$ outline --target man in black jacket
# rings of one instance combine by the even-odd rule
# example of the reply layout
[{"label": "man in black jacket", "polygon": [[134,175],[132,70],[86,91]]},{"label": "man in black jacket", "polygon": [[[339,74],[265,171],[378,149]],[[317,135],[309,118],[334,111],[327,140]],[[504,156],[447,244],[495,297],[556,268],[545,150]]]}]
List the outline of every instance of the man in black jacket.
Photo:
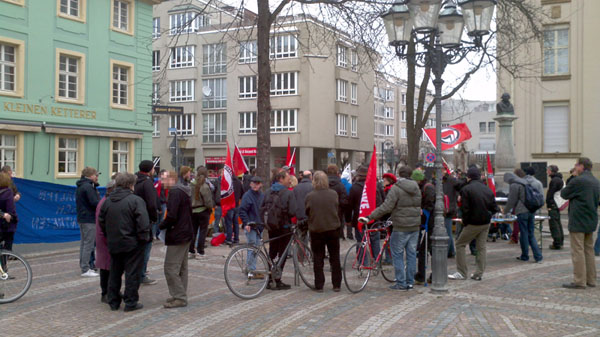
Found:
[{"label": "man in black jacket", "polygon": [[454,239],[452,230],[453,218],[457,218],[457,193],[458,195],[457,187],[459,184],[458,180],[449,174],[445,174],[443,178],[443,190],[445,198],[444,203],[444,224],[446,228],[447,233],[449,237],[448,246],[448,257],[451,258],[455,256],[456,254],[454,243]]},{"label": "man in black jacket", "polygon": [[547,207],[550,218],[549,222],[551,234],[554,242],[548,247],[553,250],[558,250],[562,249],[564,238],[563,229],[560,218],[560,211],[554,199],[554,195],[562,189],[564,185],[563,178],[556,165],[550,165],[547,169],[547,173],[550,178],[549,186],[547,191],[546,202]]},{"label": "man in black jacket", "polygon": [[[111,264],[108,289],[108,301],[112,310],[118,310],[122,300],[124,299],[126,312],[140,309],[144,306],[138,302],[139,296],[138,292],[140,283],[145,245],[152,239],[149,218],[144,201],[133,193],[133,189],[136,179],[132,173],[120,173],[115,177],[116,189],[102,205],[98,219],[100,227],[107,239],[108,250],[111,256]],[[125,273],[125,287],[124,296],[122,299],[120,293],[122,274]]]},{"label": "man in black jacket", "polygon": [[97,170],[91,167],[85,167],[82,172],[81,179],[77,181],[76,197],[77,219],[80,229],[81,236],[80,247],[80,266],[83,277],[96,277],[100,275],[90,268],[90,258],[94,250],[95,244],[95,211],[100,199],[96,189],[98,185],[98,174]]},{"label": "man in black jacket", "polygon": [[[139,165],[139,171],[137,174],[137,180],[134,187],[134,194],[142,198],[145,203],[151,225],[152,224],[156,223],[158,219],[158,196],[153,181],[152,174],[154,166],[153,162],[149,160],[143,160]],[[156,283],[157,281],[148,277],[147,274],[147,265],[150,257],[152,245],[152,241],[147,243],[144,254],[144,259],[142,271],[142,278],[141,283],[145,285],[151,285]]]},{"label": "man in black jacket", "polygon": [[[337,193],[338,197],[338,215],[340,222],[340,238],[345,240],[344,231],[344,217],[345,211],[348,206],[348,196],[345,187],[341,181],[340,174],[338,166],[334,164],[330,164],[327,168],[326,173],[328,178],[329,184],[329,188],[333,190]],[[350,233],[350,229],[348,232]]]},{"label": "man in black jacket", "polygon": [[462,188],[460,192],[463,228],[456,242],[457,255],[456,256],[457,272],[448,276],[450,279],[459,280],[463,280],[467,278],[468,270],[465,254],[466,245],[470,243],[475,238],[477,251],[476,260],[477,267],[476,272],[470,277],[474,280],[480,281],[484,272],[486,263],[486,242],[492,215],[500,211],[497,205],[492,191],[481,180],[481,175],[478,168],[473,167],[468,170],[467,174],[468,184]]}]

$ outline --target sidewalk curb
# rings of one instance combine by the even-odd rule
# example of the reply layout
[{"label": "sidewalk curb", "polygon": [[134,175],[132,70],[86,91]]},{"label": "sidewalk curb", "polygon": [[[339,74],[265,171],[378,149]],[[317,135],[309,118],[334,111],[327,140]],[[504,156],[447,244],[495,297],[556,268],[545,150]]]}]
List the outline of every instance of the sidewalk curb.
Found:
[{"label": "sidewalk curb", "polygon": [[71,253],[75,253],[79,251],[79,247],[73,247],[75,248],[70,248],[55,250],[43,252],[39,252],[33,253],[22,254],[23,257],[27,259],[33,259],[37,258],[54,256],[59,255]]}]

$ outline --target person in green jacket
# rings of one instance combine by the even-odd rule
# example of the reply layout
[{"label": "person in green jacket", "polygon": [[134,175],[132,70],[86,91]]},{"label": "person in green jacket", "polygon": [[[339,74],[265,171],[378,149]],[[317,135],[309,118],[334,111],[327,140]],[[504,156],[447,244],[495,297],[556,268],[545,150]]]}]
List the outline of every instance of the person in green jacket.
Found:
[{"label": "person in green jacket", "polygon": [[593,232],[597,229],[598,219],[597,210],[600,199],[600,182],[591,174],[592,164],[590,158],[582,157],[577,160],[574,170],[577,176],[569,182],[565,188],[561,191],[561,197],[565,199],[569,200],[569,212],[568,216],[569,220],[568,229],[570,233],[571,251],[572,259],[574,270],[574,282],[562,285],[563,287],[571,289],[585,289],[586,285],[590,287],[596,287],[596,272],[595,259],[593,245]]}]

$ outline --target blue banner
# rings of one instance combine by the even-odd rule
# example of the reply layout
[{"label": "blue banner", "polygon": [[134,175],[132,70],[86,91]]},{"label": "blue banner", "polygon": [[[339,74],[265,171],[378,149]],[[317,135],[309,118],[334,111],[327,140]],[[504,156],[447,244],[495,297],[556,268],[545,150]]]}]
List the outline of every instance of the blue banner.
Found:
[{"label": "blue banner", "polygon": [[[77,221],[76,196],[76,186],[71,186],[14,178],[15,183],[22,198],[16,203],[17,213],[19,219],[15,239],[15,244],[32,243],[60,243],[80,240],[80,233]],[[105,188],[98,188],[100,193],[104,194]]]}]

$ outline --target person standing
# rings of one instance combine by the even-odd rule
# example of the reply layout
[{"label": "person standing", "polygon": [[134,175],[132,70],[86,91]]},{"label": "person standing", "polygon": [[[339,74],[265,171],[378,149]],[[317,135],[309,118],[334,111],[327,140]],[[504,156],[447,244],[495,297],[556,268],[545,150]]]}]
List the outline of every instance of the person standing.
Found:
[{"label": "person standing", "polygon": [[421,208],[423,211],[421,218],[422,227],[424,230],[426,225],[427,230],[419,233],[417,273],[415,276],[415,281],[419,284],[425,283],[426,273],[426,265],[427,255],[431,249],[431,236],[433,232],[434,220],[435,196],[435,186],[429,182],[425,177],[424,171],[420,169],[415,169],[411,175],[411,179],[417,182],[420,188],[422,196],[421,201]]},{"label": "person standing", "polygon": [[97,277],[100,275],[92,269],[90,265],[90,259],[94,250],[95,238],[95,212],[100,199],[97,189],[98,173],[96,169],[91,167],[85,167],[82,171],[81,179],[77,181],[76,198],[77,220],[80,230],[81,235],[80,248],[80,254],[79,258],[82,277]]},{"label": "person standing", "polygon": [[414,286],[416,266],[416,249],[419,233],[421,218],[421,200],[422,196],[418,184],[410,178],[413,171],[409,166],[404,166],[399,169],[398,174],[399,178],[396,183],[391,186],[383,204],[372,212],[368,217],[366,222],[379,219],[381,217],[391,213],[390,218],[392,220],[393,230],[391,237],[390,246],[392,257],[392,262],[394,266],[396,283],[390,287],[390,289],[399,290],[403,289],[407,290],[411,290]]},{"label": "person standing", "polygon": [[17,226],[17,216],[15,204],[15,196],[11,187],[12,185],[12,178],[6,173],[0,171],[0,249],[8,250],[12,250],[12,247]]},{"label": "person standing", "polygon": [[344,219],[345,211],[348,205],[348,195],[346,189],[341,180],[338,166],[334,164],[330,164],[327,168],[327,176],[329,183],[329,188],[334,190],[338,196],[338,215],[340,224],[339,233],[341,238],[344,240],[346,239],[344,233],[344,226],[341,225],[344,223]]},{"label": "person standing", "polygon": [[339,229],[341,224],[338,211],[339,209],[339,196],[334,189],[331,188],[331,181],[323,171],[316,171],[312,183],[314,189],[306,196],[305,203],[305,207],[308,218],[308,228],[310,233],[311,247],[314,255],[313,268],[315,276],[315,290],[318,292],[323,292],[325,277],[323,269],[324,267],[325,247],[329,253],[329,260],[331,268],[333,288],[334,292],[339,292],[342,280],[342,274],[340,262],[340,241]]},{"label": "person standing", "polygon": [[164,182],[168,173],[166,170],[161,170],[154,182],[154,187],[157,191],[158,203],[158,221],[153,224],[152,232],[153,236],[154,236],[158,239],[159,234],[158,225],[164,218],[166,210],[167,192],[167,188]]},{"label": "person standing", "polygon": [[108,249],[106,236],[102,232],[99,222],[99,216],[102,206],[111,193],[114,191],[115,185],[115,180],[110,180],[106,186],[106,195],[100,200],[96,209],[96,255],[96,266],[99,270],[101,291],[101,303],[108,303],[108,287],[110,271],[110,255]]},{"label": "person standing", "polygon": [[559,192],[564,187],[563,177],[559,171],[558,167],[555,165],[550,165],[547,170],[547,173],[550,179],[549,185],[546,198],[546,203],[550,219],[549,222],[551,234],[554,242],[548,247],[553,250],[558,250],[562,249],[564,239],[564,235],[560,217],[560,210],[554,199],[555,194]]},{"label": "person standing", "polygon": [[225,243],[229,245],[239,243],[239,225],[238,221],[240,201],[244,192],[243,191],[243,185],[241,181],[238,177],[232,176],[232,181],[234,193],[235,208],[228,210],[227,214],[225,215],[224,219],[226,238]]},{"label": "person standing", "polygon": [[580,157],[575,165],[576,177],[569,182],[561,192],[561,197],[565,199],[569,200],[569,222],[568,226],[571,246],[571,251],[574,273],[574,282],[562,285],[563,287],[571,289],[583,289],[596,286],[596,269],[593,245],[593,234],[597,227],[598,221],[598,216],[597,211],[600,199],[600,182],[591,174],[592,164],[591,159],[584,157]]},{"label": "person standing", "polygon": [[[137,174],[137,180],[134,189],[134,194],[143,199],[145,203],[152,229],[154,225],[158,220],[158,198],[156,189],[155,189],[152,177],[152,173],[154,168],[154,163],[149,160],[143,160],[139,165],[139,171]],[[150,258],[152,245],[152,240],[147,243],[147,244],[145,249],[141,283],[144,285],[149,285],[156,284],[157,281],[148,277],[147,272],[147,266]]]},{"label": "person standing", "polygon": [[312,174],[309,170],[302,172],[302,179],[296,187],[293,192],[296,199],[297,207],[296,215],[299,222],[307,219],[307,216],[305,206],[306,197],[313,189],[312,178]]},{"label": "person standing", "polygon": [[456,256],[457,272],[448,276],[450,279],[459,280],[465,280],[468,274],[468,268],[465,254],[466,246],[475,238],[477,251],[476,258],[476,271],[471,277],[472,280],[481,281],[486,265],[486,243],[492,215],[500,211],[492,191],[481,180],[481,175],[478,168],[473,167],[468,170],[467,175],[468,183],[460,191],[462,217],[462,221],[464,226],[456,242],[457,255]]},{"label": "person standing", "polygon": [[[260,177],[252,175],[250,183],[250,189],[244,193],[239,209],[239,213],[248,243],[250,245],[258,246],[264,228],[261,210],[264,200],[264,195],[261,190],[262,186],[262,181]],[[255,279],[264,279],[264,275],[255,272],[256,266],[254,252],[249,252],[247,263],[249,277]]]},{"label": "person standing", "polygon": [[[360,206],[367,174],[368,172],[368,166],[360,165],[356,172],[356,178],[350,190],[349,197],[348,207],[346,211],[346,222],[350,222],[352,227],[354,228],[354,237],[358,243],[362,242],[363,237],[363,233],[358,230],[358,220],[360,212]],[[370,238],[373,256],[378,256],[380,249],[380,237],[379,233],[371,233]],[[383,202],[382,193],[376,192],[376,207],[379,207]]]},{"label": "person standing", "polygon": [[[125,303],[124,311],[128,312],[144,308],[139,301],[139,289],[145,249],[147,242],[152,241],[149,219],[144,201],[133,192],[136,176],[130,173],[118,173],[115,179],[116,185],[116,190],[110,194],[102,206],[98,219],[102,231],[107,240],[107,245],[111,260],[108,290],[108,300],[111,310],[115,311],[119,309],[122,299]],[[120,294],[123,273],[125,273],[125,289],[123,299]]]},{"label": "person standing", "polygon": [[[208,170],[203,166],[198,166],[196,176],[192,184],[192,213],[193,237],[189,247],[189,258],[203,258],[205,255],[205,239],[207,235],[211,212],[214,206],[213,195],[207,180],[208,176]],[[196,241],[197,241],[197,245],[195,246]]]},{"label": "person standing", "polygon": [[165,241],[167,248],[164,264],[164,272],[171,297],[164,303],[164,308],[174,308],[187,306],[188,264],[187,253],[193,238],[192,211],[192,191],[189,185],[191,178],[191,168],[187,166],[181,166],[179,174],[179,179],[176,185],[170,190],[167,205],[167,215],[165,219],[158,227],[162,230],[166,230]]},{"label": "person standing", "polygon": [[448,258],[455,257],[456,253],[452,228],[453,223],[453,219],[457,217],[457,201],[458,197],[457,186],[460,184],[457,179],[450,174],[446,173],[443,178],[442,182],[443,186],[443,191],[445,199],[444,206],[444,225],[446,229],[449,239],[448,244]]}]

